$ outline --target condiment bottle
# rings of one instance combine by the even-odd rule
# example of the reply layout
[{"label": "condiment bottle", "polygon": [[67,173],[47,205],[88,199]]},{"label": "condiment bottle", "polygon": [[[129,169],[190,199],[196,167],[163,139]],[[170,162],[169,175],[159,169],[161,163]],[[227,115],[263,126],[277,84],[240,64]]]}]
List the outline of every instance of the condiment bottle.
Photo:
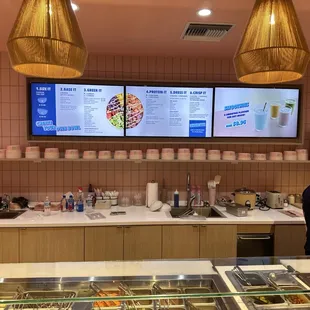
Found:
[{"label": "condiment bottle", "polygon": [[176,188],[176,191],[174,193],[174,206],[175,208],[179,208],[179,193]]}]

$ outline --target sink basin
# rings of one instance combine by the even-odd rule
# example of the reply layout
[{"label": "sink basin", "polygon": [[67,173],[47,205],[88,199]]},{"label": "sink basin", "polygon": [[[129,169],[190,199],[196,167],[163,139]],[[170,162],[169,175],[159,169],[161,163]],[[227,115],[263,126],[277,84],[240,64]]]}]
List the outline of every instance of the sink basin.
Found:
[{"label": "sink basin", "polygon": [[25,212],[26,211],[0,211],[0,220],[3,219],[14,219],[16,218]]},{"label": "sink basin", "polygon": [[[195,211],[198,215],[203,216],[207,218],[220,218],[225,217],[222,215],[214,209],[212,208],[194,208]],[[186,208],[182,207],[184,208],[172,208],[170,212],[171,216],[174,218],[178,218],[183,214],[186,209]]]}]

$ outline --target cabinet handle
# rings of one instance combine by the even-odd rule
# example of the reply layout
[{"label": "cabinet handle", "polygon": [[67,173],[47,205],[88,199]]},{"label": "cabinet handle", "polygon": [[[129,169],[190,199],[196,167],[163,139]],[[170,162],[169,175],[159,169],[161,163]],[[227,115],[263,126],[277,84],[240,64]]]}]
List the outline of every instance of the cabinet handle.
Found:
[{"label": "cabinet handle", "polygon": [[26,230],[26,228],[20,228],[20,230]]},{"label": "cabinet handle", "polygon": [[202,228],[206,228],[206,225],[201,225]]},{"label": "cabinet handle", "polygon": [[130,226],[125,226],[126,229],[130,229]]},{"label": "cabinet handle", "polygon": [[117,226],[118,229],[124,228],[121,226]]},{"label": "cabinet handle", "polygon": [[198,225],[194,225],[191,227],[195,228],[198,228]]}]

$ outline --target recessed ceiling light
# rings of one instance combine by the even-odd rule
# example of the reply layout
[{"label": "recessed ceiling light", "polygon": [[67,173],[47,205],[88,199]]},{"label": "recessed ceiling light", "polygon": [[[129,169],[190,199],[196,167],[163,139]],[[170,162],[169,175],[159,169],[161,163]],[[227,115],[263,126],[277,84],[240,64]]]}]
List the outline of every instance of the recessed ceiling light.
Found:
[{"label": "recessed ceiling light", "polygon": [[71,3],[71,4],[73,11],[78,11],[79,10],[79,6],[76,4],[72,2]]},{"label": "recessed ceiling light", "polygon": [[205,9],[201,9],[197,11],[197,15],[201,16],[203,17],[208,16],[212,14],[212,11],[209,9],[203,8]]}]

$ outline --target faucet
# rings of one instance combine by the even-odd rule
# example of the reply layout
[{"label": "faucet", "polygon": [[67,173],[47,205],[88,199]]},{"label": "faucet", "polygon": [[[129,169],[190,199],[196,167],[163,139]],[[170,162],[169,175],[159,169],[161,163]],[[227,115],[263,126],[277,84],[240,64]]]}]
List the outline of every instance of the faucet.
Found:
[{"label": "faucet", "polygon": [[191,174],[189,173],[187,173],[186,192],[187,190],[187,207],[189,207],[189,205],[191,197]]},{"label": "faucet", "polygon": [[194,200],[196,197],[195,195],[191,195],[191,177],[190,173],[187,173],[187,182],[186,186],[187,196],[187,209],[192,209],[192,204]]}]

